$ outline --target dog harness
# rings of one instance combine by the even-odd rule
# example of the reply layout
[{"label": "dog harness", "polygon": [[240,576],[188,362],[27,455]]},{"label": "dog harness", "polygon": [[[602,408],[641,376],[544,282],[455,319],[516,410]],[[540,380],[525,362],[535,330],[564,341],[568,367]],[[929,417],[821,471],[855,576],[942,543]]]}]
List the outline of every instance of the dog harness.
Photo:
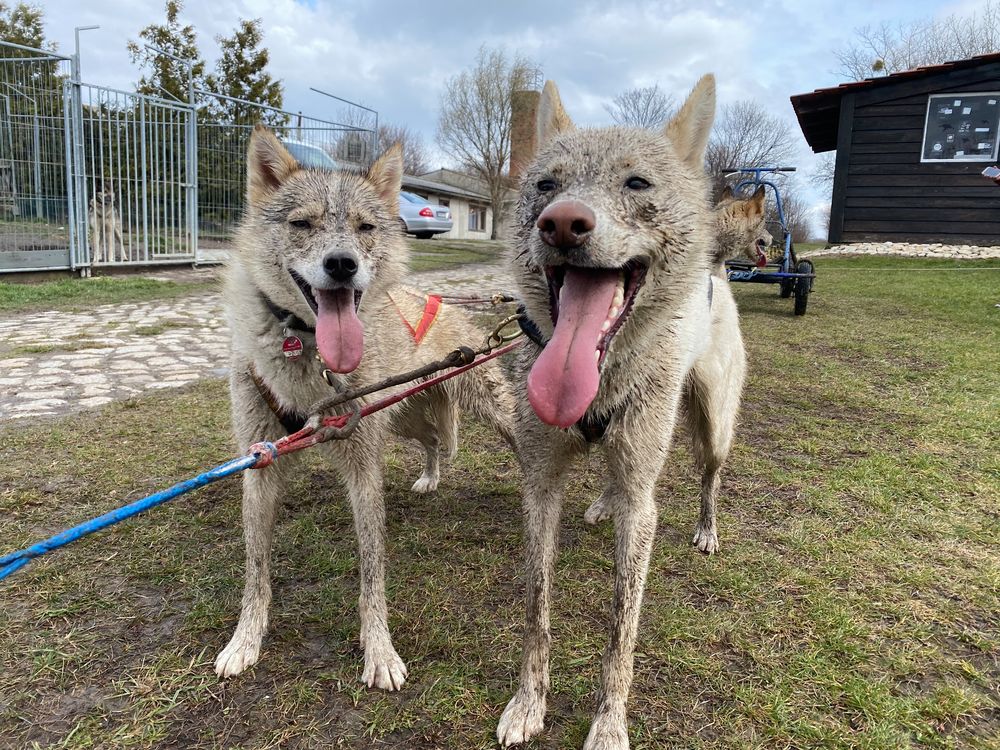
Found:
[{"label": "dog harness", "polygon": [[306,425],[307,417],[300,413],[283,409],[280,405],[274,393],[266,384],[252,364],[248,367],[248,373],[257,388],[259,393],[269,408],[279,421],[288,434],[292,434],[302,429]]},{"label": "dog harness", "polygon": [[[416,344],[420,344],[436,320],[442,304],[442,298],[437,295],[424,295],[424,307],[419,321],[414,325],[406,316],[391,294],[387,295]],[[415,293],[407,292],[415,297],[419,295]]]},{"label": "dog harness", "polygon": [[[281,407],[275,394],[267,385],[252,363],[247,372],[265,403],[280,422],[289,435],[303,429],[307,419],[306,415],[297,412],[285,410]],[[424,306],[420,319],[414,324],[409,321],[392,295],[387,295],[417,346],[421,343],[435,322],[442,306],[442,297],[435,295],[424,295]],[[309,325],[292,312],[280,307],[261,291],[261,298],[268,310],[286,329],[311,333],[315,333],[315,328]],[[418,293],[406,290],[412,297],[419,297]]]}]

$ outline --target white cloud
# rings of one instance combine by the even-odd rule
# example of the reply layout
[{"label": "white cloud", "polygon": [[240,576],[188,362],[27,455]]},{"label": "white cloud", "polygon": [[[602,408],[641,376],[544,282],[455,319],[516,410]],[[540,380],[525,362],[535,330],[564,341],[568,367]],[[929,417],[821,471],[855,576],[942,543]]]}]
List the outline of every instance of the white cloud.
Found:
[{"label": "white cloud", "polygon": [[[751,97],[793,124],[789,95],[839,83],[832,51],[850,41],[854,28],[883,20],[900,21],[966,9],[970,2],[826,0],[804,3],[797,0],[716,0],[699,4],[671,0],[586,2],[517,0],[491,5],[442,0],[423,7],[407,2],[256,0],[227,0],[197,3],[189,0],[182,17],[197,28],[202,51],[211,63],[218,51],[213,37],[229,33],[241,18],[262,18],[274,74],[285,82],[287,108],[315,116],[336,119],[340,105],[309,91],[311,85],[377,108],[385,121],[404,123],[421,133],[432,146],[439,98],[445,79],[471,63],[480,44],[501,44],[541,62],[546,77],[556,79],[574,119],[583,124],[602,124],[608,119],[602,105],[625,88],[656,83],[681,99],[701,74],[716,72],[720,104]],[[82,34],[84,79],[127,90],[138,77],[124,49],[144,25],[163,20],[162,0],[90,0],[85,4],[63,0],[46,0],[47,31],[64,52],[71,51],[74,25],[100,24],[102,29]],[[799,165],[808,171],[815,159],[801,139]],[[822,199],[801,179],[806,199],[815,204]]]}]

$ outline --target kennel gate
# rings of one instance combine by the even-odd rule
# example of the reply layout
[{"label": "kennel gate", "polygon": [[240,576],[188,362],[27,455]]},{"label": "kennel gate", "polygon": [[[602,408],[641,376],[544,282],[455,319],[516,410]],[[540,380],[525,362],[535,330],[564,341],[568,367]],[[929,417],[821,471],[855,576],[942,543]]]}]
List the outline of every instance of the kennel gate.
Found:
[{"label": "kennel gate", "polygon": [[245,149],[254,123],[265,122],[303,164],[318,168],[353,168],[370,160],[377,144],[377,128],[364,123],[346,124],[315,118],[193,88],[187,102],[81,82],[78,57],[0,41],[0,272],[71,270],[87,276],[94,267],[222,261],[244,209]]}]

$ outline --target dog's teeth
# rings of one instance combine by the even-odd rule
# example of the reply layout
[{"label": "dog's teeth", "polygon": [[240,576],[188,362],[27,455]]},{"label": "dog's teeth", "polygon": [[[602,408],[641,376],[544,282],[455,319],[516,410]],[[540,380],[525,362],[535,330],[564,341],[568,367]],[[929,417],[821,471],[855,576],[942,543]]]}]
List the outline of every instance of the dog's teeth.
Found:
[{"label": "dog's teeth", "polygon": [[613,301],[613,305],[620,308],[624,304],[625,282],[625,275],[623,270],[619,275],[618,285],[616,285],[615,294]]},{"label": "dog's teeth", "polygon": [[598,362],[600,359],[600,350],[595,350],[595,362]]},{"label": "dog's teeth", "polygon": [[612,324],[612,322],[609,318],[609,320],[605,320],[603,324],[602,325],[602,331],[606,332],[607,331],[609,330]]},{"label": "dog's teeth", "polygon": [[609,312],[609,318],[613,319],[617,318],[620,312],[620,306],[616,304],[616,305],[612,306],[611,310]]}]

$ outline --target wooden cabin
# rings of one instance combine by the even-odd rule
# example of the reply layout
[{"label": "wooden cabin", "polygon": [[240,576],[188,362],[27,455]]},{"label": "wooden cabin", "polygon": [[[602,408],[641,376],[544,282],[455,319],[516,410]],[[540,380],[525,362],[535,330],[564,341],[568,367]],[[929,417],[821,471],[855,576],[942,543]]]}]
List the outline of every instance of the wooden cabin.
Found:
[{"label": "wooden cabin", "polygon": [[1000,53],[914,69],[790,97],[803,134],[815,153],[837,150],[831,210],[829,240],[833,244],[863,242],[893,242],[992,245],[1000,244],[1000,187],[981,176],[982,169],[997,163],[1000,140]]}]

